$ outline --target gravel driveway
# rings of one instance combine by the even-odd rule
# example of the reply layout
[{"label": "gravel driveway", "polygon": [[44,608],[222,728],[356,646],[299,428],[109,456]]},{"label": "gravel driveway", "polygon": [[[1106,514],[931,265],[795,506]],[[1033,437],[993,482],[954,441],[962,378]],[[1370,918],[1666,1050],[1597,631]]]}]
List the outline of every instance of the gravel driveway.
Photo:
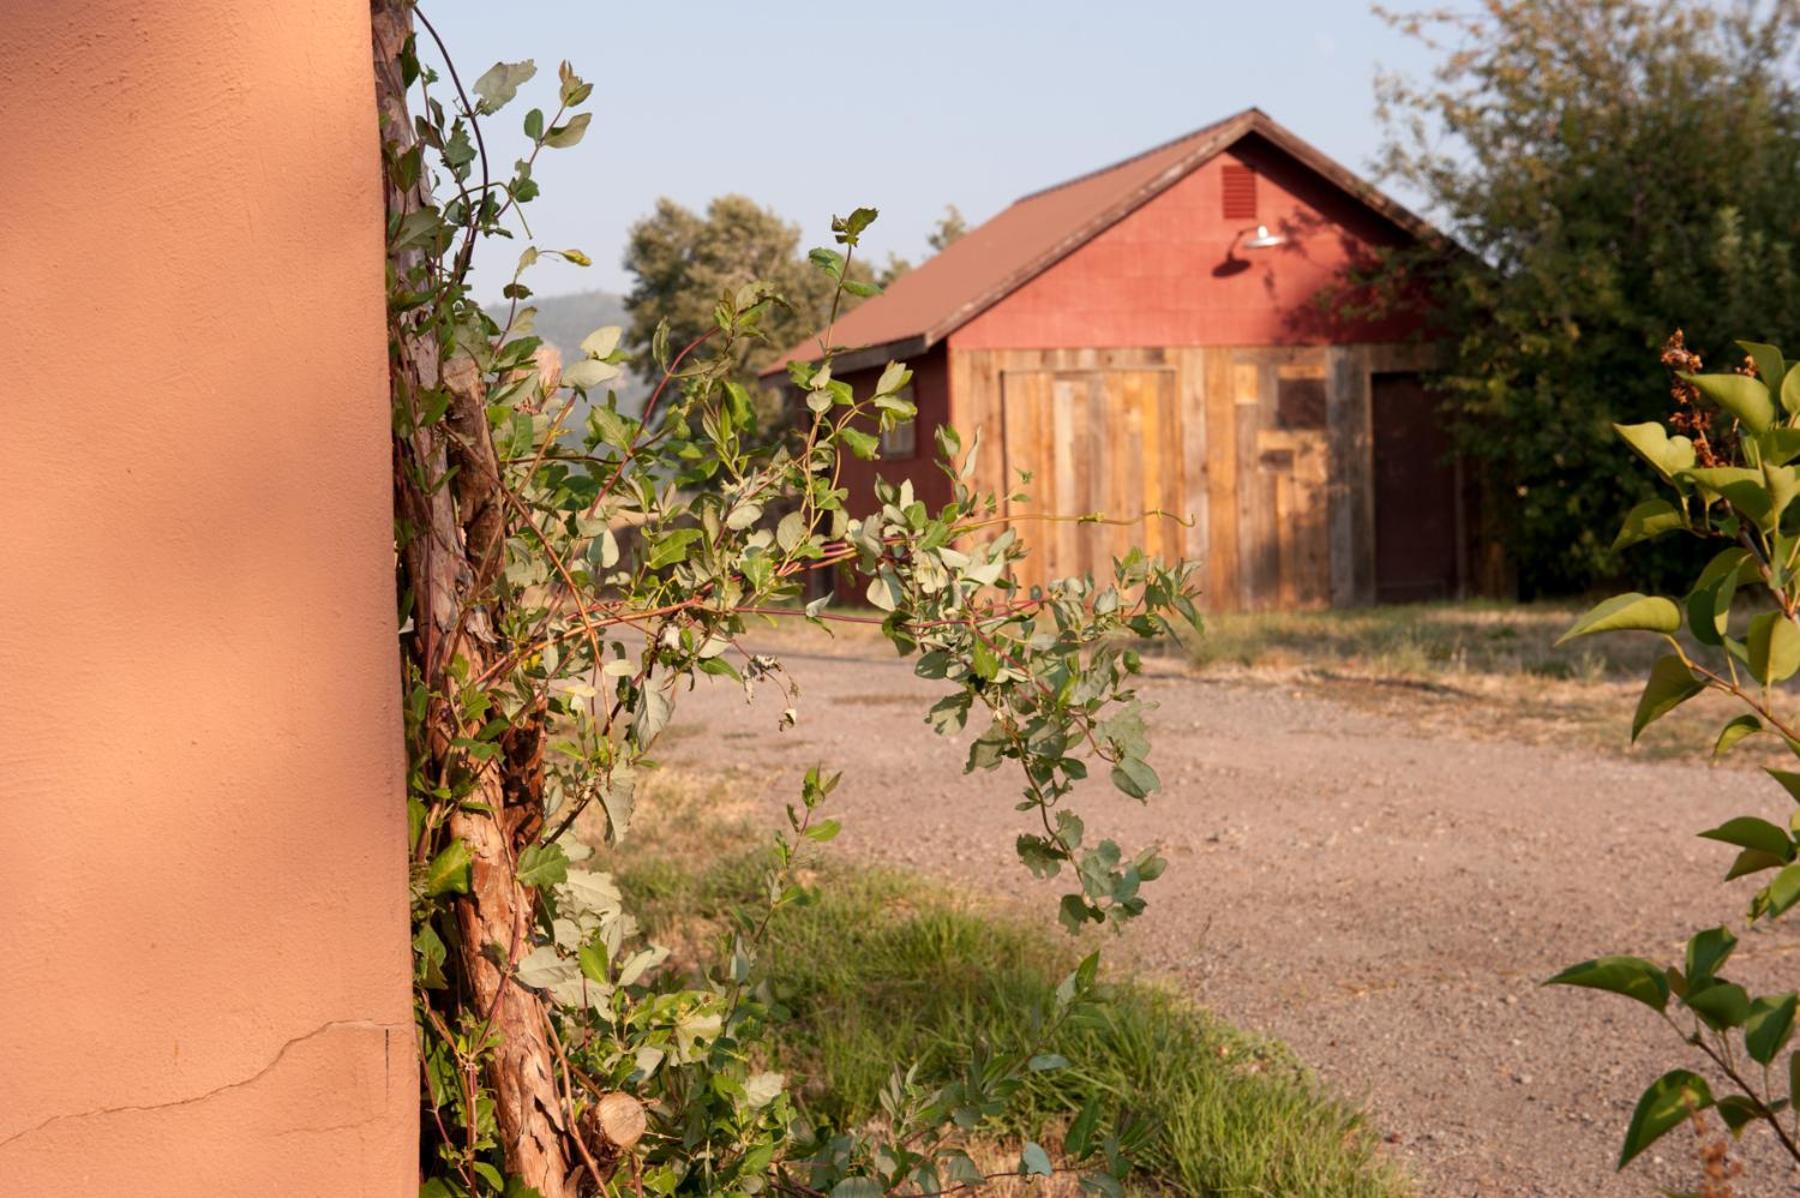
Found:
[{"label": "gravel driveway", "polygon": [[[1678,1129],[1622,1176],[1610,1164],[1640,1090],[1664,1069],[1693,1062],[1649,1011],[1614,996],[1535,984],[1568,963],[1609,951],[1678,960],[1684,930],[1739,920],[1748,883],[1719,884],[1730,851],[1693,834],[1738,813],[1782,815],[1780,790],[1757,774],[1584,755],[1549,748],[1431,734],[1283,688],[1166,673],[1150,681],[1152,753],[1166,789],[1142,806],[1097,783],[1075,799],[1093,838],[1110,834],[1128,849],[1160,841],[1172,867],[1146,891],[1152,905],[1125,943],[1143,969],[1167,977],[1234,1024],[1286,1040],[1338,1093],[1363,1104],[1427,1195],[1640,1195],[1699,1186],[1690,1133]],[[893,659],[785,654],[782,659],[801,687],[799,727],[776,734],[780,700],[772,693],[751,707],[731,685],[709,685],[682,699],[667,761],[717,769],[720,747],[769,782],[771,808],[797,794],[799,770],[817,761],[847,771],[835,807],[846,829],[834,848],[1033,901],[1048,925],[1058,884],[1032,882],[1012,853],[1020,819],[1006,774],[963,775],[964,748],[935,737],[919,720],[938,688]],[[1795,933],[1745,933],[1730,973],[1752,988],[1794,984]],[[1752,1145],[1738,1195],[1799,1192],[1795,1175]]]}]

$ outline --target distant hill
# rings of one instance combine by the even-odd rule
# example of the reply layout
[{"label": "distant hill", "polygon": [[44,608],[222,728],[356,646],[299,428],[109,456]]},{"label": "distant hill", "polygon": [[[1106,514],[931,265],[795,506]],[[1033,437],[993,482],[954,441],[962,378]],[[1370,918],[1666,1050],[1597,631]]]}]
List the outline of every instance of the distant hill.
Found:
[{"label": "distant hill", "polygon": [[[558,349],[566,363],[582,357],[580,342],[598,328],[613,325],[624,326],[629,323],[622,296],[600,289],[558,296],[534,296],[528,303],[536,307],[535,334]],[[629,371],[614,388],[622,411],[636,412],[641,406],[650,387]],[[506,313],[504,305],[492,305],[489,310],[503,321]]]}]

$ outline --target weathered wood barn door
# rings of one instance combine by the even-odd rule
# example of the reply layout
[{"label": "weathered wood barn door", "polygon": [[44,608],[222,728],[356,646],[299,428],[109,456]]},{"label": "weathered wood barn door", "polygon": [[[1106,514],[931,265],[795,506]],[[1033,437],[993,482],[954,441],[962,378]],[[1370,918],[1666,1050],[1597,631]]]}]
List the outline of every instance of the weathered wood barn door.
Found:
[{"label": "weathered wood barn door", "polygon": [[[1110,578],[1113,560],[1138,544],[1149,554],[1172,560],[1183,551],[1177,519],[1184,493],[1182,441],[1173,369],[1099,370],[1012,370],[1002,373],[1002,452],[1008,497],[1005,510],[1034,553],[1018,568],[1019,581],[1028,587],[1080,572]],[[1084,523],[1040,517],[1076,517],[1097,514],[1117,523]],[[1019,484],[1020,472],[1030,473],[1031,482]],[[1023,492],[1024,502],[1009,498]]]}]

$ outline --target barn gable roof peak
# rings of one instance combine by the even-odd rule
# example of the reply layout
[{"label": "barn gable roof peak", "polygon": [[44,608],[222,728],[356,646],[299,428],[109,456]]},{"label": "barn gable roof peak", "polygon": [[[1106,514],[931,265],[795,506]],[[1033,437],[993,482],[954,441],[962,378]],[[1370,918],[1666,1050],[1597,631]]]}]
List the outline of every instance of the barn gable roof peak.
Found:
[{"label": "barn gable roof peak", "polygon": [[[1254,106],[1114,163],[1026,194],[839,320],[831,336],[844,350],[838,358],[840,372],[920,354],[1244,138],[1255,134],[1411,236],[1427,241],[1443,238],[1429,224]],[[816,341],[793,347],[764,372],[765,377],[782,372],[789,361],[817,357]]]}]

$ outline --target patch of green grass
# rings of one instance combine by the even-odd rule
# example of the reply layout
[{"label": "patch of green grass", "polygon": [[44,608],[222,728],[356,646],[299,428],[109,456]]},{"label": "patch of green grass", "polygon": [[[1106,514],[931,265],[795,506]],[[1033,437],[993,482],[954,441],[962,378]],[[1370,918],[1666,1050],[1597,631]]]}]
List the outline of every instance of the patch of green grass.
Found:
[{"label": "patch of green grass", "polygon": [[1663,649],[1657,638],[1621,636],[1585,638],[1556,649],[1554,643],[1586,608],[1580,604],[1526,604],[1473,601],[1459,603],[1404,605],[1312,612],[1226,613],[1207,616],[1205,636],[1191,639],[1190,651],[1196,664],[1344,669],[1386,676],[1415,677],[1442,674],[1525,675],[1590,682],[1641,678]]},{"label": "patch of green grass", "polygon": [[[971,907],[934,884],[895,870],[825,866],[817,874],[818,901],[782,912],[770,925],[764,956],[773,993],[786,1012],[784,1070],[808,1080],[801,1097],[812,1116],[838,1126],[859,1125],[878,1113],[878,1094],[895,1067],[921,1061],[923,1078],[949,1080],[982,1051],[1007,1059],[1043,1048],[1068,1057],[1071,1067],[1037,1075],[991,1135],[998,1140],[1043,1136],[1097,1093],[1108,1110],[1127,1109],[1149,1118],[1156,1127],[1139,1159],[1139,1193],[1312,1195],[1321,1198],[1394,1198],[1409,1191],[1395,1171],[1377,1156],[1377,1137],[1360,1112],[1327,1096],[1284,1047],[1238,1033],[1171,994],[1139,981],[1114,980],[1104,1015],[1092,1026],[1061,1028],[1045,1046],[1034,1029],[1079,956],[1073,940]],[[762,894],[763,855],[743,847],[747,824],[707,838],[715,851],[735,839],[736,851],[695,853],[694,825],[685,818],[683,828],[619,858],[614,868],[631,904],[659,939],[695,942],[692,928],[715,929]]]}]

